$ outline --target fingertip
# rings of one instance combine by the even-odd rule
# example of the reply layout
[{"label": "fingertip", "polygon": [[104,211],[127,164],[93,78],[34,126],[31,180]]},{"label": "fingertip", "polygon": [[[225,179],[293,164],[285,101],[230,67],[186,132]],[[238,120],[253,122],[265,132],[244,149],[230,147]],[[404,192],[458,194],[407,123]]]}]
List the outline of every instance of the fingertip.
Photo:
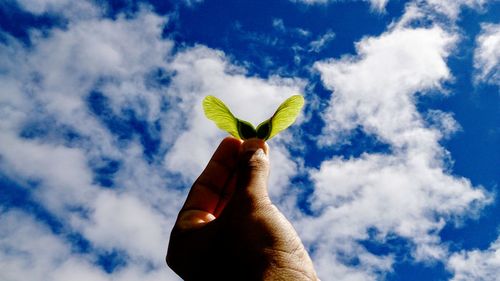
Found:
[{"label": "fingertip", "polygon": [[219,147],[224,149],[225,150],[235,151],[239,151],[241,146],[243,142],[242,140],[235,138],[231,136],[228,136],[223,139],[220,144]]},{"label": "fingertip", "polygon": [[222,143],[226,143],[230,145],[241,145],[241,144],[243,141],[239,139],[235,138],[231,136],[229,136],[225,137],[222,141]]},{"label": "fingertip", "polygon": [[245,154],[249,153],[253,154],[255,152],[259,149],[262,149],[265,154],[269,156],[269,147],[266,142],[260,139],[256,138],[252,138],[252,139],[245,140],[242,144],[241,151]]},{"label": "fingertip", "polygon": [[236,164],[240,150],[241,150],[242,141],[230,136],[223,139],[214,153],[211,160],[225,162],[228,167]]},{"label": "fingertip", "polygon": [[268,157],[269,155],[269,147],[267,143],[268,142],[264,142],[264,146],[263,148],[264,152]]}]

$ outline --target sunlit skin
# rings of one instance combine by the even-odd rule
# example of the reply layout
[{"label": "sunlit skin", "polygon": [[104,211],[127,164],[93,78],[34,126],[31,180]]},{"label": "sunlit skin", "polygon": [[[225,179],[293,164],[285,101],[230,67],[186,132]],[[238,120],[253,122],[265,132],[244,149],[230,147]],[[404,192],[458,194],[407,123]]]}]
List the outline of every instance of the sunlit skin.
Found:
[{"label": "sunlit skin", "polygon": [[194,183],[182,208],[172,231],[166,259],[169,266],[185,280],[317,280],[312,262],[300,239],[291,224],[271,201],[268,195],[267,186],[269,171],[269,148],[263,140],[251,139],[244,142],[229,136],[221,142],[205,169]]}]

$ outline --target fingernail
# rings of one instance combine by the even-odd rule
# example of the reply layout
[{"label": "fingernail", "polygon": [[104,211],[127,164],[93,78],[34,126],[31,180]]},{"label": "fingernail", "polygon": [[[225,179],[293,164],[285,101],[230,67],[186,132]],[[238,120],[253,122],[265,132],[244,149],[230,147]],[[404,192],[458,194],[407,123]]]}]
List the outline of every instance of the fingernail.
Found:
[{"label": "fingernail", "polygon": [[258,148],[253,155],[253,157],[260,158],[264,159],[268,157],[267,156],[262,148]]}]

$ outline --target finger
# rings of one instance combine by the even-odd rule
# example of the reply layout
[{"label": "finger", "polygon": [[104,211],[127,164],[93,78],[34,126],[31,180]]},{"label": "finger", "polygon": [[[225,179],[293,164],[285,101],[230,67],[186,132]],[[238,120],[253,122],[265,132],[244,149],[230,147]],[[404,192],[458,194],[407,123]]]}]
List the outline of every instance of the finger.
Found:
[{"label": "finger", "polygon": [[181,212],[192,210],[206,212],[213,215],[220,199],[226,197],[227,189],[238,160],[238,154],[240,150],[241,141],[234,138],[228,137],[223,140],[213,155],[207,166],[192,186]]},{"label": "finger", "polygon": [[269,160],[268,156],[269,152],[269,148],[265,142],[259,139],[251,139],[244,142],[240,153],[240,160],[238,164],[238,169],[237,173],[238,181],[236,185],[237,187],[234,193],[237,194],[240,199],[246,200],[250,200],[250,203],[253,203],[265,201],[269,201],[267,183],[269,175]]}]

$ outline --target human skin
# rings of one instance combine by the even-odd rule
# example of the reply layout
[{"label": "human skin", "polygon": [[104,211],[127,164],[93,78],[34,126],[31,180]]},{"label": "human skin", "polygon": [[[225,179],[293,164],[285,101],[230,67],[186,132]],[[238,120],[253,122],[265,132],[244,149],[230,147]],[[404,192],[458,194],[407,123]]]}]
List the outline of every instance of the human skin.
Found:
[{"label": "human skin", "polygon": [[300,239],[291,224],[271,201],[268,195],[267,186],[269,171],[269,149],[266,143],[258,139],[251,139],[243,142],[234,138],[228,137],[222,141],[205,169],[193,185],[179,214],[171,235],[166,260],[168,265],[184,280],[318,280],[311,260]]}]

